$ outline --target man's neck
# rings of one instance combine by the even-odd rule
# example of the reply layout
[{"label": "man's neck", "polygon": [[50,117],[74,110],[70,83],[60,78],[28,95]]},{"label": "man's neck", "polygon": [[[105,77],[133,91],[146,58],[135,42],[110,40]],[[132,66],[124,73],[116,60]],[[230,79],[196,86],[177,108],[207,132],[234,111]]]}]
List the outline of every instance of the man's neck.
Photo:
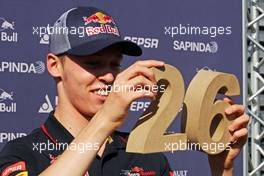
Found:
[{"label": "man's neck", "polygon": [[[76,112],[72,111],[71,112],[69,108],[65,109],[64,109],[60,106],[57,106],[57,107],[54,113],[55,118],[68,130],[66,131],[69,131],[73,137],[76,137],[84,127],[88,125],[89,121],[90,120],[88,120],[80,114]],[[98,151],[97,155],[101,157],[102,157],[105,147],[107,140],[103,143],[103,144]]]},{"label": "man's neck", "polygon": [[88,119],[87,119],[75,110],[72,108],[68,106],[58,105],[54,113],[55,118],[70,132],[73,137],[76,137],[83,128],[88,125],[89,121]]}]

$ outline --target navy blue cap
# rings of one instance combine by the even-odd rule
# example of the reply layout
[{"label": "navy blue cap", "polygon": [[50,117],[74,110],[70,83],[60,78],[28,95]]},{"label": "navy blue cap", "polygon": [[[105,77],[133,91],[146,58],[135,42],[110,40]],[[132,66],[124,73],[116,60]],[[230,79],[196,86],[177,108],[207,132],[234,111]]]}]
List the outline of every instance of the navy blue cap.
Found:
[{"label": "navy blue cap", "polygon": [[73,8],[62,14],[60,18],[56,21],[53,27],[49,29],[50,39],[50,50],[53,54],[57,55],[65,53],[68,53],[72,55],[81,56],[90,55],[95,53],[105,48],[113,45],[117,45],[121,47],[123,54],[134,56],[140,56],[142,52],[141,48],[136,44],[130,41],[124,40],[121,37],[120,32],[116,23],[110,15],[103,11],[93,7],[79,7],[77,8]]}]

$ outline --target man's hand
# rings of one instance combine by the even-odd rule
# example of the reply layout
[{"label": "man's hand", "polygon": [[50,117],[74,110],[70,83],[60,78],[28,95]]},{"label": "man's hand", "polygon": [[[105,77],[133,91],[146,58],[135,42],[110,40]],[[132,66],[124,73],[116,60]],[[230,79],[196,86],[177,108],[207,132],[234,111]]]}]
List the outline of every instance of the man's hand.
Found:
[{"label": "man's hand", "polygon": [[245,110],[244,106],[235,104],[230,99],[226,98],[224,98],[224,102],[225,101],[232,105],[226,109],[225,112],[228,118],[234,119],[233,123],[229,126],[229,130],[232,135],[230,142],[231,142],[230,149],[223,152],[217,155],[208,155],[209,161],[211,167],[212,173],[213,176],[229,176],[233,175],[233,162],[234,160],[239,154],[242,149],[243,145],[246,143],[248,134],[247,125],[249,123],[249,119],[248,115],[245,114]]},{"label": "man's hand", "polygon": [[[117,88],[117,92],[114,87],[113,90],[109,95],[105,102],[103,107],[101,110],[107,115],[108,123],[107,125],[114,124],[115,128],[119,127],[123,122],[128,112],[130,104],[137,99],[142,98],[154,98],[156,94],[152,89],[146,90],[141,87],[147,87],[152,88],[156,83],[156,82],[153,70],[151,70],[151,67],[160,67],[164,66],[164,62],[153,60],[146,60],[142,61],[138,61],[117,75],[117,76],[112,86]],[[142,89],[136,89],[141,88]]]}]

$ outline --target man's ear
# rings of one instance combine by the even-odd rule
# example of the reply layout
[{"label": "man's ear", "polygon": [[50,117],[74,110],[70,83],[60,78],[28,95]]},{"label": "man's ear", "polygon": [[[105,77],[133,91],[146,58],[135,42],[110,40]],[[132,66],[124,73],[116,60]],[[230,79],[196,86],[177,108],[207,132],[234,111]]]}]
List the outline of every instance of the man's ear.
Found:
[{"label": "man's ear", "polygon": [[61,58],[60,58],[57,56],[51,53],[50,52],[47,56],[47,69],[51,75],[55,78],[58,78],[62,76],[63,68]]}]

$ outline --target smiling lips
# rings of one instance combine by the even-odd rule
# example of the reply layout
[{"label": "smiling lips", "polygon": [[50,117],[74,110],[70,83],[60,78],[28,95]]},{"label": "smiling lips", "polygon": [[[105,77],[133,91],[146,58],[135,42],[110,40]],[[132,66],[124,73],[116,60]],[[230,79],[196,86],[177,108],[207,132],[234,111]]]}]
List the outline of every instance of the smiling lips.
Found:
[{"label": "smiling lips", "polygon": [[95,88],[92,92],[97,95],[101,96],[106,97],[109,95],[110,91],[109,89],[108,91],[108,88],[104,86],[105,87],[100,87],[96,89]]},{"label": "smiling lips", "polygon": [[111,93],[107,90],[100,89],[93,92],[96,94],[102,96],[108,96],[109,93]]}]

